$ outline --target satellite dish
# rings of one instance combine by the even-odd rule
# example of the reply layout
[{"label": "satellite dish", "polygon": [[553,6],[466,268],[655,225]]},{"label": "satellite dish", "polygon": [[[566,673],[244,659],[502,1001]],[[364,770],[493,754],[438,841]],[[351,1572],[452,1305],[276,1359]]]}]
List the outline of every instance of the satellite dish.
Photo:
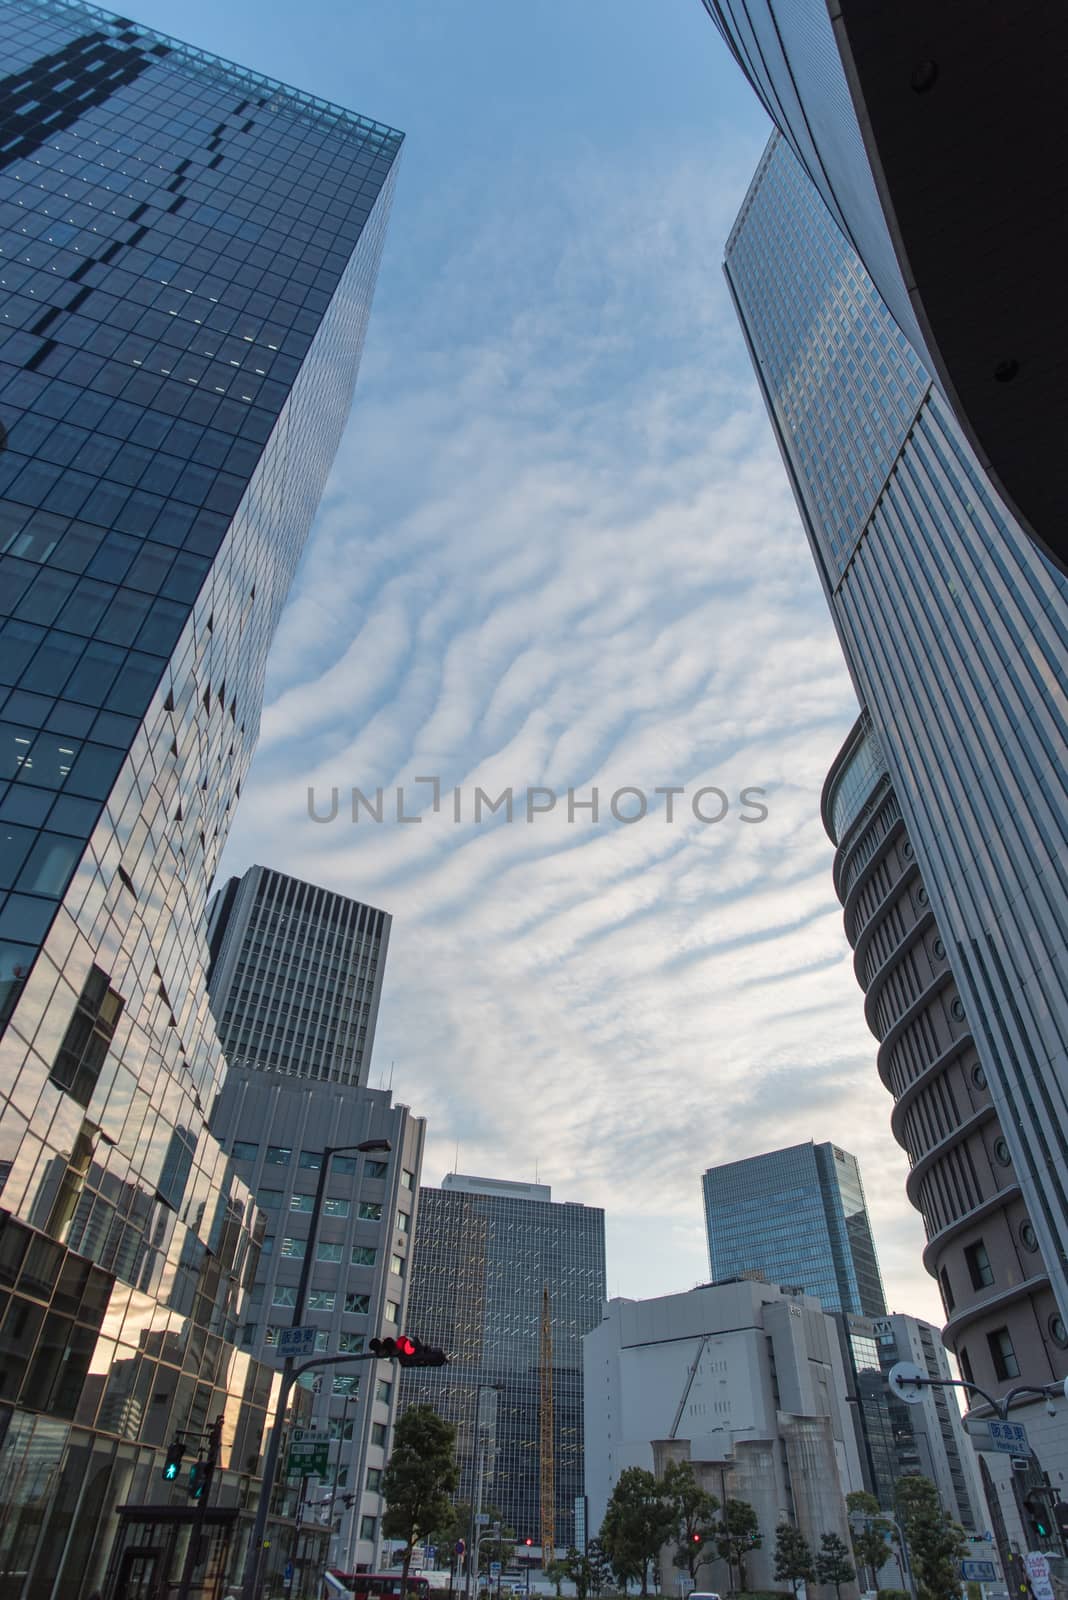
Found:
[{"label": "satellite dish", "polygon": [[887,1375],[888,1384],[892,1395],[906,1404],[915,1405],[923,1402],[922,1388],[931,1382],[918,1366],[910,1362],[899,1362],[892,1367]]}]

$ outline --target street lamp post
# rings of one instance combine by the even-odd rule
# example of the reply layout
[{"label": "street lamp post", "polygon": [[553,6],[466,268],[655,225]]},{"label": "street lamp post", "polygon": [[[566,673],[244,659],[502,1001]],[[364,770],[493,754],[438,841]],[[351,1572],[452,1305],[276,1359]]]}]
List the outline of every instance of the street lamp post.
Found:
[{"label": "street lamp post", "polygon": [[482,1508],[486,1446],[483,1433],[481,1400],[484,1393],[499,1394],[500,1385],[496,1384],[478,1385],[476,1393],[475,1424],[476,1464],[476,1487],[473,1525],[469,1547],[469,1566],[467,1594],[472,1597],[478,1594],[481,1532],[482,1526],[480,1519],[483,1514]]},{"label": "street lamp post", "polygon": [[[277,1473],[286,1403],[294,1377],[294,1358],[291,1354],[284,1359],[281,1384],[266,1453],[259,1503],[246,1559],[241,1600],[259,1600],[260,1575],[263,1561],[264,1541],[272,1494]],[[330,1161],[335,1154],[352,1153],[390,1152],[393,1147],[388,1139],[371,1139],[349,1145],[324,1148],[309,1224],[307,1245],[295,1298],[291,1327],[300,1327],[304,1312],[314,1255],[317,1231],[323,1203]]]},{"label": "street lamp post", "polygon": [[[337,1443],[337,1452],[335,1462],[333,1486],[331,1497],[331,1534],[329,1550],[333,1551],[335,1532],[334,1514],[336,1510],[340,1485],[342,1448],[345,1441],[345,1430],[348,1412],[353,1396],[350,1391],[344,1398],[341,1422]],[[336,1533],[340,1552],[341,1532],[341,1518],[337,1523]]]}]

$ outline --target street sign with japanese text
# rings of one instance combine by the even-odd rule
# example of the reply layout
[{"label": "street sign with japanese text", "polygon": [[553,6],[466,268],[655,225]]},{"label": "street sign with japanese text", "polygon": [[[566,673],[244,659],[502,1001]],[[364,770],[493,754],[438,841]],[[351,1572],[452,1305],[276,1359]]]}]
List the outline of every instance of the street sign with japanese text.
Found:
[{"label": "street sign with japanese text", "polygon": [[279,1330],[277,1341],[277,1351],[282,1357],[307,1358],[313,1355],[315,1350],[316,1328],[310,1325]]},{"label": "street sign with japanese text", "polygon": [[977,1419],[969,1428],[977,1449],[1019,1456],[1029,1455],[1030,1449],[1026,1430],[1023,1424],[1008,1421],[990,1420],[982,1423]]},{"label": "street sign with japanese text", "polygon": [[996,1578],[996,1570],[994,1562],[979,1560],[963,1560],[960,1564],[961,1576],[964,1582],[994,1582]]},{"label": "street sign with japanese text", "polygon": [[291,1445],[287,1460],[287,1477],[311,1477],[326,1478],[328,1471],[329,1447],[327,1441],[309,1439]]}]

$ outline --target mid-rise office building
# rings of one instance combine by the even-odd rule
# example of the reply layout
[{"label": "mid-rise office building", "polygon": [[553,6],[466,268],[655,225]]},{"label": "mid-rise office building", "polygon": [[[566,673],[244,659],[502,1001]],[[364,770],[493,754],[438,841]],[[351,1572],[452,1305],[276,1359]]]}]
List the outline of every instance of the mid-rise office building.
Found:
[{"label": "mid-rise office building", "polygon": [[[948,1388],[931,1387],[922,1389],[920,1404],[907,1405],[891,1396],[889,1404],[900,1475],[920,1473],[935,1482],[944,1509],[970,1533],[982,1533],[989,1527],[974,1448],[965,1432],[954,1392]],[[874,1323],[883,1373],[899,1362],[911,1362],[930,1378],[943,1381],[953,1377],[939,1331],[924,1320],[895,1313]]]},{"label": "mid-rise office building", "polygon": [[857,1158],[830,1143],[809,1142],[709,1168],[702,1179],[711,1278],[715,1283],[753,1270],[771,1282],[793,1284],[820,1301],[825,1310],[877,1317],[885,1313],[885,1298]]},{"label": "mid-rise office building", "polygon": [[[898,0],[891,6],[844,0],[702,0],[731,52],[908,340],[937,381],[990,483],[1062,572],[1068,572],[1068,462],[1060,445],[1068,423],[1060,265],[1068,245],[1068,220],[1037,151],[1056,147],[1061,62],[1068,47],[1068,13],[1037,0],[1020,0],[1009,31],[996,7],[962,10],[950,0]],[[991,85],[999,90],[999,117],[990,117]]]},{"label": "mid-rise office building", "polygon": [[4,76],[0,83],[0,566],[4,770],[0,790],[4,882],[0,907],[2,1247],[9,1300],[1,1327],[4,1414],[0,1456],[0,1541],[17,1555],[6,1579],[11,1595],[76,1599],[103,1587],[109,1555],[139,1543],[145,1582],[172,1581],[170,1521],[153,1524],[152,1504],[188,1512],[184,1486],[161,1481],[164,1450],[179,1429],[195,1435],[222,1416],[222,1454],[212,1491],[211,1560],[231,1574],[241,1561],[275,1373],[237,1345],[257,1248],[254,1201],[206,1123],[224,1066],[207,1005],[203,924],[208,893],[258,734],[266,655],[350,402],[402,137],[391,129],[100,10],[65,0],[1,0]]},{"label": "mid-rise office building", "polygon": [[[881,1039],[880,1069],[900,1102],[894,1129],[920,1152],[909,1192],[929,1205],[935,1227],[927,1265],[945,1266],[950,1241],[985,1247],[947,1275],[970,1326],[959,1338],[948,1299],[949,1337],[973,1381],[1000,1395],[1019,1382],[1046,1383],[1068,1371],[1068,1180],[1068,1110],[1061,1087],[1068,1073],[1068,961],[1065,948],[1066,704],[1060,687],[1068,629],[1068,586],[996,499],[949,409],[789,147],[777,134],[768,145],[728,242],[725,269],[864,715],[863,725],[839,760],[825,799],[871,1024]],[[1010,1324],[1022,1305],[1029,1342],[1018,1350]],[[987,1223],[1006,1245],[997,1263],[982,1234]]]},{"label": "mid-rise office building", "polygon": [[229,1065],[341,1084],[367,1083],[391,924],[389,915],[350,898],[255,865],[240,878],[231,878],[213,899],[209,912],[209,993],[221,1043]]},{"label": "mid-rise office building", "polygon": [[405,1371],[401,1380],[401,1408],[426,1402],[458,1427],[459,1500],[474,1504],[481,1476],[483,1504],[493,1506],[521,1540],[528,1537],[541,1547],[541,1457],[542,1327],[544,1292],[548,1290],[553,1416],[555,1546],[564,1551],[574,1542],[575,1500],[584,1493],[582,1337],[599,1322],[606,1293],[604,1211],[573,1202],[553,1202],[550,1186],[449,1174],[440,1189],[422,1188],[408,1312],[408,1331],[448,1352],[447,1368]]},{"label": "mid-rise office building", "polygon": [[[254,1069],[230,1067],[217,1103],[211,1126],[268,1218],[258,1267],[238,1341],[261,1361],[273,1361],[280,1332],[293,1324],[296,1289],[308,1250],[312,1208],[325,1150],[387,1138],[392,1153],[359,1154],[350,1149],[330,1161],[303,1323],[316,1326],[317,1349],[335,1355],[360,1354],[375,1335],[394,1336],[404,1328],[425,1124],[383,1091],[266,1075]],[[327,1368],[311,1402],[311,1429],[328,1442],[328,1472],[311,1497],[318,1501],[337,1495],[329,1509],[335,1528],[330,1560],[345,1571],[372,1568],[379,1544],[382,1512],[381,1475],[389,1456],[397,1398],[394,1366],[389,1362]]]},{"label": "mid-rise office building", "polygon": [[[699,1481],[721,1504],[728,1498],[745,1500],[756,1512],[764,1546],[746,1557],[746,1586],[750,1591],[773,1588],[775,1528],[785,1519],[798,1526],[815,1549],[828,1531],[849,1540],[845,1495],[865,1487],[847,1398],[848,1387],[835,1320],[813,1298],[749,1278],[646,1301],[611,1300],[600,1323],[584,1339],[586,1488],[591,1534],[600,1528],[615,1483],[626,1468],[636,1466],[660,1474],[671,1460],[689,1460]],[[724,1593],[737,1583],[723,1561],[712,1559],[698,1573],[698,1589]],[[671,1571],[673,1550],[664,1554],[661,1571]]]}]

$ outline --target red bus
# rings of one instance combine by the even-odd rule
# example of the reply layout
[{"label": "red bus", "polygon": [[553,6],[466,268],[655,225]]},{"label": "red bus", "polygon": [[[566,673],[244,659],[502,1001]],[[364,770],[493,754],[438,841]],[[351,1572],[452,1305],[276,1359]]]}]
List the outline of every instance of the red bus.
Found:
[{"label": "red bus", "polygon": [[341,1600],[347,1595],[353,1600],[406,1600],[429,1600],[430,1585],[424,1577],[410,1575],[406,1586],[402,1586],[402,1576],[399,1571],[390,1573],[347,1573],[331,1568],[324,1584],[324,1600]]}]

